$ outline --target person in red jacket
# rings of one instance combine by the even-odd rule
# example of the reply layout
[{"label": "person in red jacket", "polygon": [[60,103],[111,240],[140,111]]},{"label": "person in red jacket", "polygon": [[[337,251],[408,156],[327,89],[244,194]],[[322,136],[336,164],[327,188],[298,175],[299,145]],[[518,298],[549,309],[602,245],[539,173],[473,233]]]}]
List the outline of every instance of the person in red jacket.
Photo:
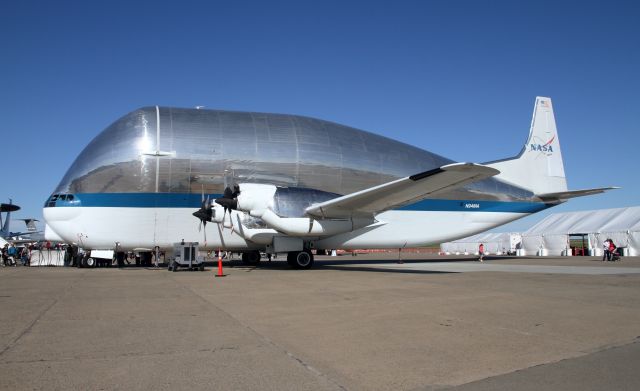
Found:
[{"label": "person in red jacket", "polygon": [[612,261],[616,261],[618,258],[615,253],[615,252],[617,248],[614,243],[611,239],[608,239],[609,243],[609,260]]}]

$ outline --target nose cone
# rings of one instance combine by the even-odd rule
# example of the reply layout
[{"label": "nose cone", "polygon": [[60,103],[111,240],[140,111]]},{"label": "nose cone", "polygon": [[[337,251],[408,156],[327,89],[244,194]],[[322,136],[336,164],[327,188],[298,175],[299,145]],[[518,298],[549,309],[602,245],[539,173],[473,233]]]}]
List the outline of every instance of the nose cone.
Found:
[{"label": "nose cone", "polygon": [[51,241],[63,242],[64,241],[47,223],[45,226],[45,231],[44,236],[46,240]]},{"label": "nose cone", "polygon": [[[84,231],[82,228],[83,226],[79,220],[82,208],[76,207],[45,207],[43,210],[43,215],[45,223],[45,237],[49,240],[55,240],[67,243],[74,243],[77,239],[77,234]],[[48,231],[50,236],[46,236]]]}]

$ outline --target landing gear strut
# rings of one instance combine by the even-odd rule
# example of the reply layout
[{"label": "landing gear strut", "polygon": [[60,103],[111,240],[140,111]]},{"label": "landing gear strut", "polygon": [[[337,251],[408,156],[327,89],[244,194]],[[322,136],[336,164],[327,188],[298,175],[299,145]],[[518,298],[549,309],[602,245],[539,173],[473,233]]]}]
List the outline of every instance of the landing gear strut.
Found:
[{"label": "landing gear strut", "polygon": [[295,269],[309,269],[313,266],[314,260],[313,255],[310,250],[304,250],[299,252],[289,252],[287,256],[287,261],[290,266]]}]

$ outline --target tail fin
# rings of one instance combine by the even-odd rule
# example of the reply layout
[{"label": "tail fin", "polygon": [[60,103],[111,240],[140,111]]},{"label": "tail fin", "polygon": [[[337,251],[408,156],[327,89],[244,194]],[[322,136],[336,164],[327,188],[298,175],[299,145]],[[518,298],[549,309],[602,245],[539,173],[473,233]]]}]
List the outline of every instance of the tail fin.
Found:
[{"label": "tail fin", "polygon": [[[15,211],[20,210],[19,206],[13,204],[11,199],[9,199],[9,204],[1,203],[0,206],[0,237],[5,238],[10,235],[10,226],[11,212]],[[6,213],[4,224],[2,221],[2,212]]]},{"label": "tail fin", "polygon": [[37,230],[37,228],[35,222],[36,222],[40,221],[34,218],[27,218],[25,219],[18,219],[25,222],[27,229],[28,232],[36,232]]},{"label": "tail fin", "polygon": [[1,224],[0,233],[0,237],[6,237],[9,235],[10,219],[10,213],[12,212],[7,212],[6,215],[6,220],[2,224],[2,219],[0,215],[0,226]]},{"label": "tail fin", "polygon": [[567,186],[562,156],[553,110],[551,99],[546,97],[536,97],[534,111],[529,136],[521,152],[516,157],[504,160],[486,163],[489,166],[498,169],[501,173],[495,177],[509,183],[528,189],[535,194],[556,193],[567,191]]}]

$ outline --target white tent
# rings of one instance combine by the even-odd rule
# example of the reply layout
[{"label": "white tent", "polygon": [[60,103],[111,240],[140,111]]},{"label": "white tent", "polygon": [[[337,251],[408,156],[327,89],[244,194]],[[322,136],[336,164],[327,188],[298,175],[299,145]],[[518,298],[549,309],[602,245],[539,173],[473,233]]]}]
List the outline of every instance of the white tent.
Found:
[{"label": "white tent", "polygon": [[580,234],[587,235],[590,253],[594,255],[601,255],[603,242],[608,238],[612,239],[617,246],[626,249],[628,255],[634,256],[640,254],[640,207],[623,208],[559,213],[550,215],[526,231],[522,235],[522,244],[526,255],[563,255],[569,245],[569,236]]},{"label": "white tent", "polygon": [[485,253],[490,254],[504,254],[510,251],[515,251],[521,240],[520,234],[516,233],[482,233],[473,236],[441,244],[441,251],[445,253],[456,254],[477,254],[479,245],[484,243]]}]

